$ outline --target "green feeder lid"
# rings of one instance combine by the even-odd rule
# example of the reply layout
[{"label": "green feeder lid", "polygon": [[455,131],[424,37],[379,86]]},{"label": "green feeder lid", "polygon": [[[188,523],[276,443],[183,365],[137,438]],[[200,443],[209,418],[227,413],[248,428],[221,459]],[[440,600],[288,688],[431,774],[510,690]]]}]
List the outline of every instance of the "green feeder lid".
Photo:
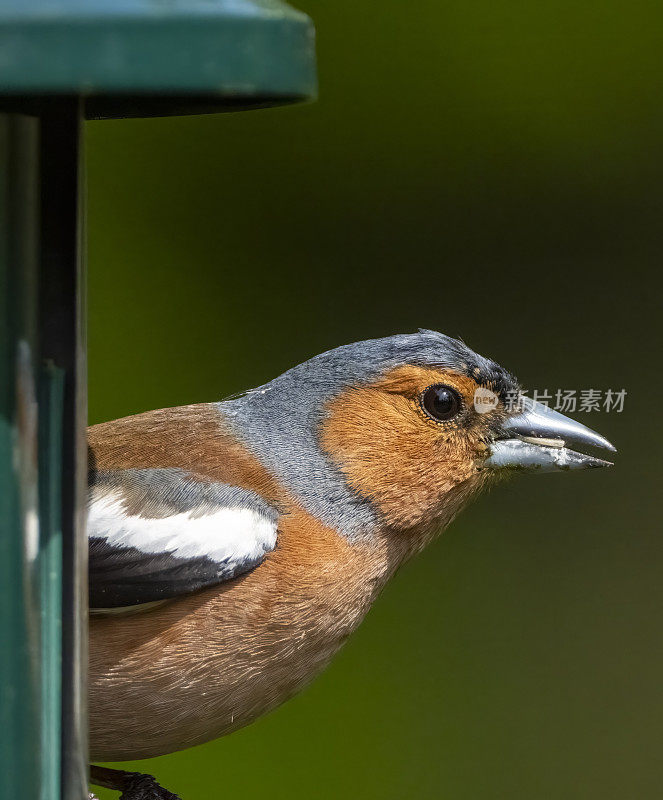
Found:
[{"label": "green feeder lid", "polygon": [[314,30],[309,17],[276,0],[0,0],[0,107],[8,109],[38,104],[40,98],[78,95],[84,98],[85,115],[92,118],[201,113],[274,105],[311,99],[316,93]]}]

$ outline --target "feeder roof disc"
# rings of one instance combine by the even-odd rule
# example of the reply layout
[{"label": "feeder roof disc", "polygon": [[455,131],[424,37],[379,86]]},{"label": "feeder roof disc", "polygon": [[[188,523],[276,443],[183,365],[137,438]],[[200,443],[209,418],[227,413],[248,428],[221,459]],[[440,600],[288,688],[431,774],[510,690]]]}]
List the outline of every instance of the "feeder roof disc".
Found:
[{"label": "feeder roof disc", "polygon": [[307,16],[276,0],[0,0],[0,100],[15,97],[25,100],[54,95],[83,95],[87,115],[93,117],[196,113],[265,106],[311,99],[316,90],[313,24]]}]

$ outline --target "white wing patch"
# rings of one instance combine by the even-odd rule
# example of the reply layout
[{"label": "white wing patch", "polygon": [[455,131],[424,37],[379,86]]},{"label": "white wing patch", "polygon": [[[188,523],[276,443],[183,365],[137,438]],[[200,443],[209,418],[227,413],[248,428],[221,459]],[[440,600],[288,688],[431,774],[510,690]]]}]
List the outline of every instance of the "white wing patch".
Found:
[{"label": "white wing patch", "polygon": [[168,554],[179,559],[207,558],[234,571],[243,564],[259,562],[276,545],[277,527],[275,522],[256,510],[248,508],[220,508],[200,516],[182,512],[165,517],[153,518],[127,514],[122,493],[118,491],[104,494],[90,502],[88,521],[88,536],[105,539],[109,546],[134,548],[144,554]]}]

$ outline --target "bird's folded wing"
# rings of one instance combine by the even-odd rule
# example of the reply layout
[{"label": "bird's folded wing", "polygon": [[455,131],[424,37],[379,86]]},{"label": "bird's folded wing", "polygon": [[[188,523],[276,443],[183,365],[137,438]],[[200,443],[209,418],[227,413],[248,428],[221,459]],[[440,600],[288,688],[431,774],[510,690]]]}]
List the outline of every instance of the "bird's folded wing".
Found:
[{"label": "bird's folded wing", "polygon": [[89,575],[90,609],[117,608],[171,598],[229,580],[256,567],[276,545],[278,512],[254,492],[220,483],[206,482],[181,469],[128,469],[95,472],[91,478],[88,509]]}]

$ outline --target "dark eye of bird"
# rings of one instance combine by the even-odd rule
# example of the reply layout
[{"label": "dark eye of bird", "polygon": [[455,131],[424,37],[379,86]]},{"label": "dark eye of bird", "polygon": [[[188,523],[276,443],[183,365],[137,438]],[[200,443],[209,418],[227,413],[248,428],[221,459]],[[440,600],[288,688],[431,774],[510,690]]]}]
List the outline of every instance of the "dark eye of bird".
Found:
[{"label": "dark eye of bird", "polygon": [[458,415],[462,408],[461,398],[456,390],[446,385],[437,385],[429,387],[425,390],[421,398],[422,406],[429,416],[438,421],[447,421]]}]

